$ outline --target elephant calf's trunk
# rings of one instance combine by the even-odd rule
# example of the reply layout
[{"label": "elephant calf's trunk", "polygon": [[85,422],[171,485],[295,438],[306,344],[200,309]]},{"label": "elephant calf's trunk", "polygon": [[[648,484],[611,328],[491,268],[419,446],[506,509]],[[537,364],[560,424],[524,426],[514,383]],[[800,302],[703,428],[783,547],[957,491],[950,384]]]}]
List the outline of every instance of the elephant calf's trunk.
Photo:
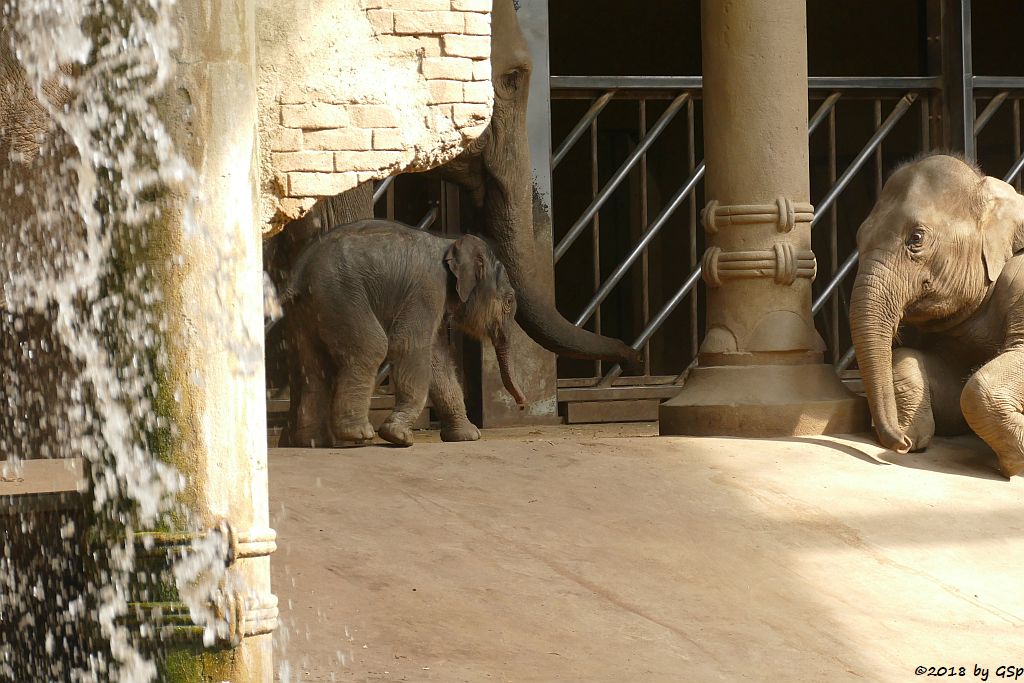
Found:
[{"label": "elephant calf's trunk", "polygon": [[527,400],[525,396],[518,387],[512,377],[510,370],[508,349],[506,345],[502,343],[498,343],[494,345],[495,353],[498,363],[501,378],[503,385],[519,406],[526,406]]}]

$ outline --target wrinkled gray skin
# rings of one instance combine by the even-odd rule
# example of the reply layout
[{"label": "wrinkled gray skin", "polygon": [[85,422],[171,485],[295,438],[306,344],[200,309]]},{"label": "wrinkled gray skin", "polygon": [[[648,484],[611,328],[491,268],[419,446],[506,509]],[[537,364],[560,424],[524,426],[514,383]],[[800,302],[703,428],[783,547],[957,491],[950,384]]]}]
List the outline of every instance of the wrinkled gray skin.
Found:
[{"label": "wrinkled gray skin", "polygon": [[[1024,199],[1003,181],[987,176],[954,156],[933,155],[902,167],[888,180],[877,203],[857,233],[860,262],[851,303],[851,326],[858,360],[879,439],[885,447],[901,452],[925,449],[934,434],[957,434],[972,429],[995,450],[1001,471],[1008,477],[1024,472],[1024,256],[1013,256],[1024,248]],[[910,326],[921,338],[914,348],[892,348],[899,326]]]},{"label": "wrinkled gray skin", "polygon": [[[386,361],[392,362],[396,407],[378,431],[381,438],[398,445],[412,445],[412,425],[423,410],[428,393],[442,423],[441,438],[446,441],[478,440],[480,431],[468,420],[448,332],[451,325],[477,338],[491,339],[506,388],[520,405],[526,401],[514,383],[508,365],[509,328],[515,316],[516,298],[503,266],[483,241],[469,234],[453,241],[390,221],[368,220],[333,229],[300,254],[283,298],[293,334],[289,339],[302,368],[304,384],[291,437],[292,444],[305,446],[344,445],[371,440],[375,434],[367,416],[378,368]],[[331,405],[329,419],[325,422],[321,405]]]},{"label": "wrinkled gray skin", "polygon": [[516,16],[513,0],[497,0],[493,3],[491,56],[495,97],[492,121],[482,137],[462,156],[441,169],[443,177],[467,189],[481,215],[483,232],[492,239],[498,259],[506,266],[519,303],[516,321],[529,336],[545,348],[561,356],[588,359],[599,359],[622,363],[632,370],[639,367],[642,359],[640,354],[619,340],[594,334],[573,325],[557,311],[551,291],[542,284],[549,281],[543,275],[551,266],[550,246],[536,235],[533,217],[533,176],[527,129],[527,112],[532,60]]}]

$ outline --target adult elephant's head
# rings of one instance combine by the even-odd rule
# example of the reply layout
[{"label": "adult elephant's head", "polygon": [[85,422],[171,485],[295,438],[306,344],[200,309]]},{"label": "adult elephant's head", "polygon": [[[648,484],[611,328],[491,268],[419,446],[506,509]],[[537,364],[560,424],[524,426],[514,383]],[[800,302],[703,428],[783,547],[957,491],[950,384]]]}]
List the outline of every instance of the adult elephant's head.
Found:
[{"label": "adult elephant's head", "polygon": [[1003,181],[985,175],[975,167],[955,157],[935,154],[901,167],[887,180],[877,203],[858,231],[859,267],[851,302],[851,328],[858,361],[879,439],[884,446],[903,453],[914,447],[898,425],[892,367],[892,345],[899,325],[906,323],[927,331],[947,330],[970,317],[980,305],[1008,259],[1024,246],[1024,199]]},{"label": "adult elephant's head", "polygon": [[517,322],[529,336],[547,349],[561,356],[616,361],[635,368],[639,357],[637,352],[619,340],[594,334],[577,327],[560,315],[555,307],[549,278],[544,272],[551,267],[550,243],[538,238],[534,225],[533,204],[533,176],[527,130],[527,109],[532,63],[528,47],[518,22],[513,0],[494,0],[492,19],[492,79],[495,97],[493,115],[489,127],[467,152],[443,169],[446,177],[468,189],[482,216],[484,232],[492,239],[497,256],[506,267],[518,300]]}]

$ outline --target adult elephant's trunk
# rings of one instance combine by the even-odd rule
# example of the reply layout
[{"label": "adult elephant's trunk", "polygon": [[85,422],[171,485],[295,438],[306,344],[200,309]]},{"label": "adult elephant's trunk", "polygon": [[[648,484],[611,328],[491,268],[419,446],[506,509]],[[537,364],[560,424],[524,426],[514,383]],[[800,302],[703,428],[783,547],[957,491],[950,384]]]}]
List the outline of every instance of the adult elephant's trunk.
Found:
[{"label": "adult elephant's trunk", "polygon": [[516,320],[529,336],[546,349],[564,357],[613,361],[635,367],[639,354],[620,340],[595,334],[574,325],[563,317],[555,307],[550,275],[541,270],[550,268],[551,256],[550,251],[540,252],[540,245],[547,247],[547,243],[536,239],[533,224],[532,188],[528,181],[532,174],[526,149],[521,149],[509,162],[519,170],[495,169],[518,176],[511,181],[490,175],[486,178],[483,209],[486,231],[493,240],[496,255],[506,268],[510,282],[515,290],[518,306]]},{"label": "adult elephant's trunk", "polygon": [[875,426],[881,444],[887,448],[903,453],[910,451],[911,443],[899,425],[895,396],[892,361],[892,345],[905,303],[896,293],[891,277],[886,276],[877,262],[867,261],[862,257],[851,300],[851,330],[857,358]]},{"label": "adult elephant's trunk", "polygon": [[545,348],[561,356],[619,362],[632,369],[637,367],[640,355],[621,341],[592,333],[576,326],[561,316],[555,307],[551,269],[551,245],[547,239],[538,239],[533,213],[533,176],[527,129],[527,108],[532,64],[529,50],[519,25],[513,0],[494,0],[492,20],[492,63],[495,100],[491,122],[484,134],[461,159],[449,164],[443,171],[448,178],[466,187],[483,215],[483,230],[493,241],[496,254],[505,266],[518,300],[517,321],[527,334]]}]

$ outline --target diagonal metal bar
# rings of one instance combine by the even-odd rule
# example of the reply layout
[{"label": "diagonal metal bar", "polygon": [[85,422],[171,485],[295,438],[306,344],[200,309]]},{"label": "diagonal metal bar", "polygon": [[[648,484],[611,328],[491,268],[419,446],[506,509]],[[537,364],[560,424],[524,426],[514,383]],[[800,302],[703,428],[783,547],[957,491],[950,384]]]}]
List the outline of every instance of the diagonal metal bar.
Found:
[{"label": "diagonal metal bar", "polygon": [[1004,182],[1011,182],[1024,168],[1024,155],[1022,155],[1013,165],[1007,174],[1003,178]]},{"label": "diagonal metal bar", "polygon": [[828,115],[834,108],[836,104],[843,94],[836,92],[829,95],[818,108],[815,113],[810,119],[808,123],[808,135],[812,134],[819,125],[825,120]]},{"label": "diagonal metal bar", "polygon": [[599,115],[616,94],[616,90],[610,90],[597,99],[583,117],[558,147],[552,158],[551,165],[551,171],[558,166],[574,145],[587,130],[591,124]]},{"label": "diagonal metal bar", "polygon": [[[642,239],[634,248],[623,263],[612,273],[579,316],[575,324],[580,326],[586,323],[628,271],[686,198],[693,190],[705,173],[705,163],[701,162],[684,184],[680,188],[645,232]],[[822,123],[835,106],[842,94],[833,92],[821,105],[808,122],[808,132],[809,136]]]},{"label": "diagonal metal bar", "polygon": [[418,230],[426,230],[432,226],[439,216],[439,207],[435,205],[426,214],[415,227]]},{"label": "diagonal metal bar", "polygon": [[396,176],[389,176],[388,178],[384,179],[374,191],[373,196],[373,203],[375,204],[383,198],[389,188],[393,183]]},{"label": "diagonal metal bar", "polygon": [[[909,108],[917,96],[909,92],[897,104],[866,145],[817,207],[815,216],[811,224],[812,228],[845,188],[878,146]],[[837,271],[835,275],[822,292],[812,303],[812,315],[816,315],[825,305],[857,262],[858,252],[854,250]]]},{"label": "diagonal metal bar", "polygon": [[835,365],[835,370],[837,374],[845,371],[851,366],[855,359],[855,348],[852,346]]},{"label": "diagonal metal bar", "polygon": [[630,154],[611,179],[580,217],[555,248],[554,260],[556,264],[564,254],[568,250],[608,199],[661,134],[674,118],[690,96],[690,93],[682,93],[672,102],[634,151]]},{"label": "diagonal metal bar", "polygon": [[855,249],[843,263],[837,271],[835,275],[818,297],[814,301],[812,305],[812,315],[817,315],[847,276],[857,262],[859,252]]},{"label": "diagonal metal bar", "polygon": [[974,135],[977,136],[991,120],[1002,104],[1007,98],[1009,93],[1005,91],[999,93],[994,96],[982,112],[977,116],[974,126]]},{"label": "diagonal metal bar", "polygon": [[814,218],[811,223],[812,229],[821,219],[827,210],[837,198],[845,189],[855,175],[874,152],[908,110],[918,96],[914,93],[907,93],[898,101],[889,115],[869,140],[865,146],[846,170],[836,183],[816,206]]},{"label": "diagonal metal bar", "polygon": [[615,287],[621,280],[670,218],[693,190],[704,174],[706,165],[702,162],[680,188],[650,226],[641,239],[626,258],[608,278],[591,300],[574,324],[580,326],[586,323]]},{"label": "diagonal metal bar", "polygon": [[[641,349],[660,328],[675,309],[698,283],[701,277],[702,267],[698,266],[690,275],[677,292],[659,311],[657,315],[652,319],[631,346],[635,350]],[[619,364],[611,368],[598,384],[599,387],[607,387],[624,372]]]}]

